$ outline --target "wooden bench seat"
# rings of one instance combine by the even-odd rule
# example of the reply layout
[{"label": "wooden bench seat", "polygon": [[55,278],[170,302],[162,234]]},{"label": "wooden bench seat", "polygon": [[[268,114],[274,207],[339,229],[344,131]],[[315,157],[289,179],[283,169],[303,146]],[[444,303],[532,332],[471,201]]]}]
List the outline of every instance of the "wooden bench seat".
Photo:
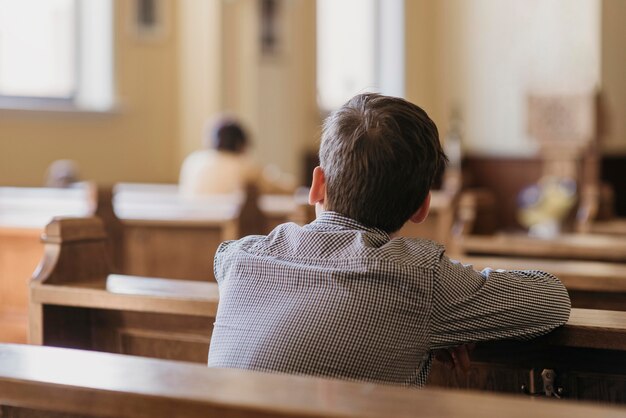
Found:
[{"label": "wooden bench seat", "polygon": [[120,245],[123,249],[121,271],[127,274],[143,276],[152,276],[191,280],[214,281],[212,261],[219,244],[225,240],[236,239],[244,235],[266,233],[279,224],[297,218],[301,212],[307,212],[299,207],[305,203],[290,195],[257,195],[255,189],[249,189],[247,193],[201,197],[192,199],[180,197],[177,185],[122,183],[115,185],[113,193],[113,203],[114,213],[122,231]]},{"label": "wooden bench seat", "polygon": [[[215,283],[111,275],[104,256],[103,233],[96,219],[57,220],[49,226],[46,235],[46,256],[31,284],[31,342],[38,344],[71,347],[178,360],[206,363],[214,319],[218,304],[218,291]],[[626,312],[574,309],[569,323],[551,334],[531,342],[497,342],[480,344],[473,356],[473,370],[467,380],[460,381],[443,368],[435,366],[430,382],[435,385],[520,393],[521,384],[529,385],[543,369],[556,369],[569,398],[626,403],[626,323]]]},{"label": "wooden bench seat", "polygon": [[562,234],[553,238],[537,238],[522,234],[508,234],[502,233],[491,236],[468,235],[459,238],[458,247],[461,253],[467,255],[482,255],[570,260],[580,260],[618,262],[622,263],[626,262],[626,240],[618,236],[610,235],[580,234]]},{"label": "wooden bench seat", "polygon": [[39,418],[116,417],[225,417],[250,418],[273,417],[311,418],[352,417],[479,417],[492,418],[505,416],[512,418],[540,417],[553,418],[623,417],[626,409],[622,408],[569,402],[559,402],[436,389],[417,390],[363,383],[229,369],[210,369],[205,366],[119,355],[47,347],[0,345],[0,412],[3,417]]}]

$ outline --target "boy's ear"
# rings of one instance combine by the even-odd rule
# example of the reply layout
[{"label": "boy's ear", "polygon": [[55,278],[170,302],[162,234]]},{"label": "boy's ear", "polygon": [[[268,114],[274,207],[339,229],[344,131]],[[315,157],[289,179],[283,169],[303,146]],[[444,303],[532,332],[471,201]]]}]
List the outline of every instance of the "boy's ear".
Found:
[{"label": "boy's ear", "polygon": [[429,192],[426,197],[422,204],[415,213],[411,216],[410,221],[414,223],[420,223],[424,221],[428,215],[431,201],[431,193]]},{"label": "boy's ear", "polygon": [[321,167],[317,166],[313,171],[313,175],[312,182],[309,194],[309,205],[323,204],[325,199],[326,189],[326,182],[324,173]]}]

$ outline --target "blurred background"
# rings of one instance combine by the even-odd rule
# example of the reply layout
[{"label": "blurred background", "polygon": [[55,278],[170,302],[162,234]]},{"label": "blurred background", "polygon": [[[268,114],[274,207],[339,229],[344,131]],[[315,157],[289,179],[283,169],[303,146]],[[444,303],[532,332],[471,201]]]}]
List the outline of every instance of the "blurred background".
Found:
[{"label": "blurred background", "polygon": [[[519,189],[540,177],[539,146],[528,130],[528,96],[533,95],[592,95],[598,98],[598,123],[594,133],[601,155],[601,176],[615,188],[617,213],[625,214],[626,206],[619,194],[625,183],[626,127],[626,2],[615,0],[0,0],[0,186],[41,186],[46,168],[58,158],[76,161],[82,178],[109,185],[119,182],[176,183],[184,156],[200,147],[204,121],[224,111],[239,117],[251,134],[251,154],[260,164],[273,164],[305,185],[317,150],[321,120],[356,92],[375,91],[401,96],[425,108],[438,125],[443,141],[454,127],[461,140],[465,181],[492,189],[497,198],[510,197],[512,207]],[[503,222],[515,223],[512,213]]]}]

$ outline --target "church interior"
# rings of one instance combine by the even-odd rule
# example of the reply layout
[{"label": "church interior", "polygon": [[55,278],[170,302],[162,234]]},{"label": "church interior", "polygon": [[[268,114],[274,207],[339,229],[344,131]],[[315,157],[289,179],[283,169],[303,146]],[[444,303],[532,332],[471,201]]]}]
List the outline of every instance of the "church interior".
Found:
[{"label": "church interior", "polygon": [[[626,416],[626,34],[626,0],[0,0],[0,417],[339,417],[431,416],[435,417]],[[572,307],[568,323],[538,338],[524,341],[496,340],[472,345],[466,368],[452,367],[434,354],[428,383],[420,390],[378,383],[206,367],[220,296],[213,259],[221,242],[269,233],[289,221],[306,226],[319,216],[308,200],[325,119],[355,95],[370,92],[402,98],[423,108],[435,123],[449,162],[433,184],[428,218],[421,224],[407,222],[394,236],[432,240],[445,246],[446,256],[477,269],[545,271],[556,276],[567,290]]]}]

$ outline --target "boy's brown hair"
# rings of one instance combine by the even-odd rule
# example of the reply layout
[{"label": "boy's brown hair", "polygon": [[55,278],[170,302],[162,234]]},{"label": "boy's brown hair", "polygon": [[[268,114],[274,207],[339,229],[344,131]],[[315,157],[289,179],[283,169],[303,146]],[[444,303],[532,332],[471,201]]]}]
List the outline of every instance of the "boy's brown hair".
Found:
[{"label": "boy's brown hair", "polygon": [[437,176],[444,169],[447,159],[440,144],[436,125],[421,108],[403,99],[369,93],[355,96],[327,118],[324,124],[320,149],[320,164],[326,179],[326,194],[325,208],[342,214],[370,227],[375,227],[390,233],[399,230],[422,205]]}]

